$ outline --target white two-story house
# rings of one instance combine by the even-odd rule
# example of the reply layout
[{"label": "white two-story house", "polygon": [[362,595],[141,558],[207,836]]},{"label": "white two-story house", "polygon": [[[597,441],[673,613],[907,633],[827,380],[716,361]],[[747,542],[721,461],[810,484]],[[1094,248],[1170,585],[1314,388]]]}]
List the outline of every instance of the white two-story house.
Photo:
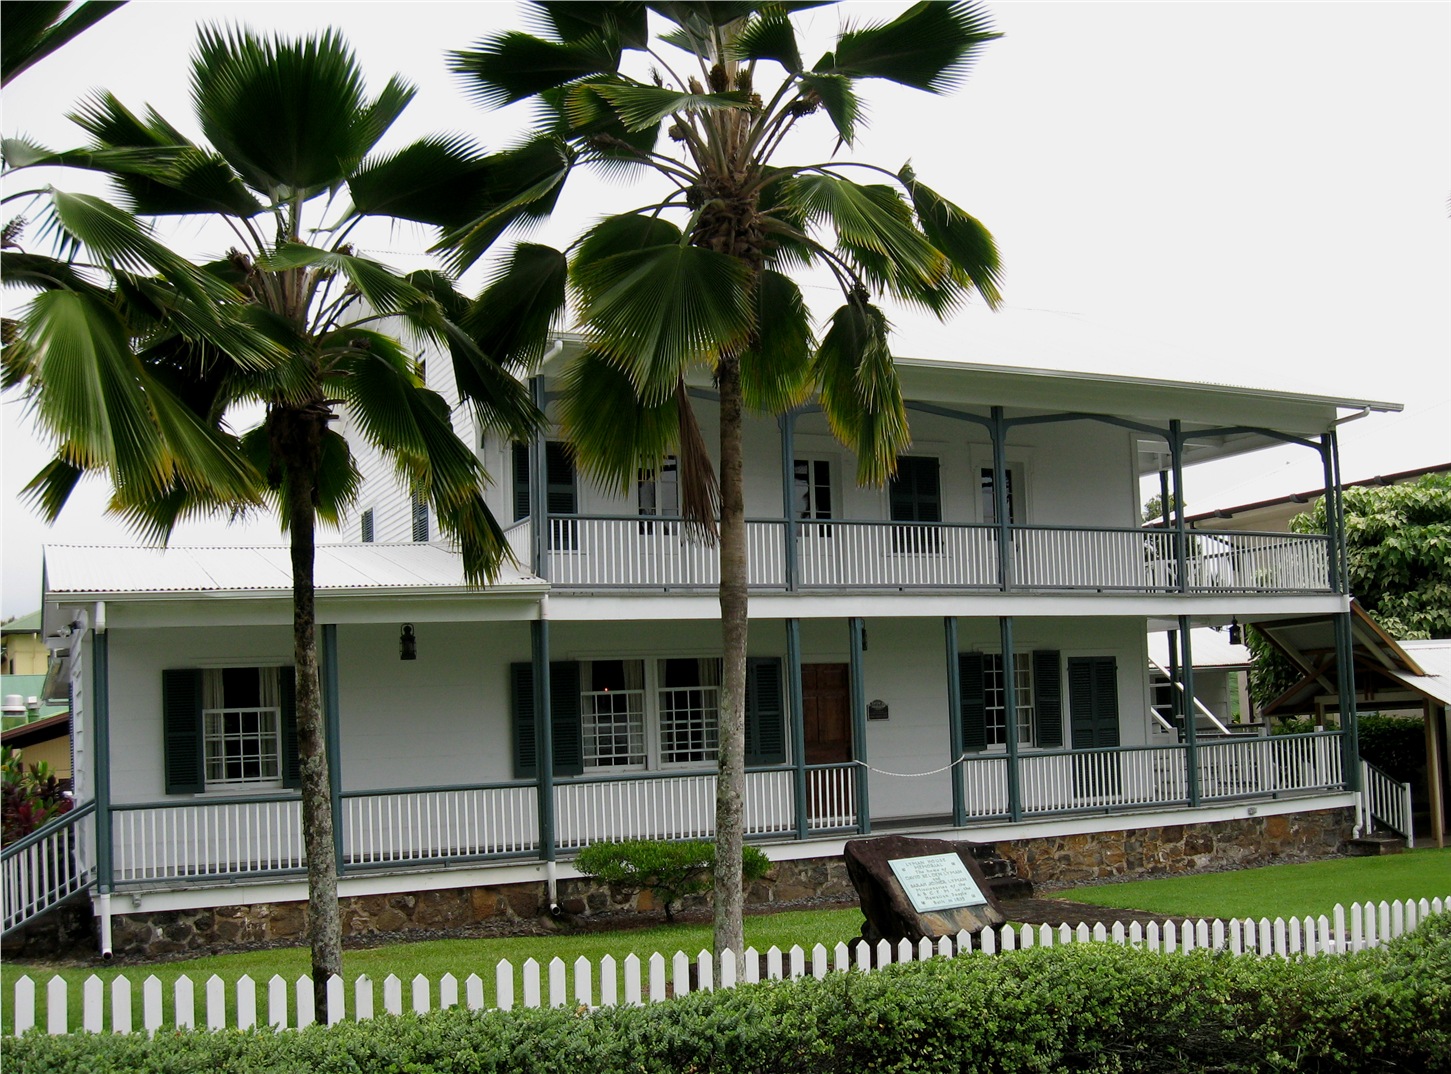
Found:
[{"label": "white two-story house", "polygon": [[[1178,713],[1193,683],[1155,691],[1147,636],[1170,631],[1173,675],[1191,677],[1190,628],[1316,616],[1349,626],[1339,538],[1141,524],[1145,476],[1174,503],[1187,466],[1288,443],[1320,456],[1331,493],[1337,485],[1336,423],[1353,412],[1398,410],[1397,404],[1181,382],[902,358],[913,440],[887,488],[857,487],[854,464],[815,408],[750,419],[745,440],[751,573],[746,826],[798,893],[850,836],[890,830],[996,842],[1031,880],[1072,878],[1334,847],[1351,832],[1359,800],[1352,682],[1339,680],[1340,726],[1316,734],[1208,736]],[[484,590],[465,587],[457,557],[433,534],[426,508],[374,471],[342,543],[318,548],[317,605],[346,920],[361,929],[399,895],[481,916],[566,900],[572,852],[599,838],[712,836],[720,646],[717,549],[695,540],[676,517],[676,476],[669,462],[625,496],[601,490],[576,474],[568,446],[552,433],[519,445],[463,427],[495,480],[489,503],[508,529],[517,562]],[[283,548],[141,550],[53,547],[47,550],[46,626],[71,662],[79,807],[66,835],[83,886],[118,924],[242,907],[280,907],[305,897],[291,702],[290,578]],[[38,900],[17,878],[24,854],[6,859],[7,928]],[[574,342],[538,371],[546,410]],[[710,389],[693,389],[708,444],[716,417]]]}]

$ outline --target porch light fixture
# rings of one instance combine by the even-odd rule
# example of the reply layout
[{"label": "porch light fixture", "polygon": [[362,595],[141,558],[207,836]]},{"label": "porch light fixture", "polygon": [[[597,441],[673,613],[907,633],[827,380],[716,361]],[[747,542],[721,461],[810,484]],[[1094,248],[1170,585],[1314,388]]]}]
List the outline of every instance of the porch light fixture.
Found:
[{"label": "porch light fixture", "polygon": [[413,625],[409,623],[402,626],[399,638],[399,644],[400,660],[408,661],[417,660],[417,641]]},{"label": "porch light fixture", "polygon": [[1228,639],[1231,645],[1239,645],[1243,644],[1243,631],[1237,621],[1237,617],[1233,619],[1229,627]]}]

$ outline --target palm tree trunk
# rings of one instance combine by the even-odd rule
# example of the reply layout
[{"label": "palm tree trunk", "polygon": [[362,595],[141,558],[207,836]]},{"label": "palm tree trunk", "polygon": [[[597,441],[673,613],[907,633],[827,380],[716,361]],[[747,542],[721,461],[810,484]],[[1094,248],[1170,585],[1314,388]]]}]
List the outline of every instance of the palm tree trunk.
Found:
[{"label": "palm tree trunk", "polygon": [[748,625],[747,566],[742,457],[743,410],[739,356],[727,354],[719,364],[721,471],[720,590],[723,654],[722,694],[719,715],[719,767],[716,810],[716,852],[714,876],[714,945],[718,986],[721,954],[729,948],[740,959],[744,952],[743,918],[744,765],[746,660]]},{"label": "palm tree trunk", "polygon": [[313,499],[317,465],[316,453],[306,460],[292,458],[287,467],[291,563],[293,574],[293,615],[297,730],[300,767],[302,821],[308,880],[308,926],[316,1016],[321,1024],[328,1022],[327,983],[331,974],[341,974],[341,928],[329,769],[320,693],[316,637],[314,573],[315,549],[315,520]]}]

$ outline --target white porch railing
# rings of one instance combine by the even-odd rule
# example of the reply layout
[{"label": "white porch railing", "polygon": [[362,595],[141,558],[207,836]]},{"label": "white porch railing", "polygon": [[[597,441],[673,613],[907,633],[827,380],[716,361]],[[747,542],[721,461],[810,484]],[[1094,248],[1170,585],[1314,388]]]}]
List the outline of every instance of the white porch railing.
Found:
[{"label": "white porch railing", "polygon": [[1362,760],[1360,764],[1361,777],[1358,809],[1360,834],[1367,835],[1375,831],[1378,824],[1404,837],[1408,847],[1414,848],[1414,828],[1411,784],[1397,782],[1380,769]]},{"label": "white porch railing", "polygon": [[[552,584],[564,587],[635,588],[707,588],[719,585],[719,549],[691,536],[683,522],[646,516],[614,517],[550,516],[549,527],[548,576]],[[785,588],[786,582],[783,521],[747,522],[749,584],[756,588]]]},{"label": "white porch railing", "polygon": [[299,872],[305,869],[300,800],[295,797],[195,799],[182,803],[113,806],[114,877],[117,882],[127,882]]},{"label": "white porch railing", "polygon": [[[630,777],[586,778],[555,783],[555,822],[557,846],[562,850],[578,849],[598,840],[630,838],[659,839],[708,839],[714,835],[716,776],[712,771],[675,774],[653,774]],[[793,774],[791,769],[767,769],[746,772],[745,815],[747,837],[795,831]]]},{"label": "white porch railing", "polygon": [[0,857],[0,916],[4,918],[0,932],[7,933],[89,886],[95,874],[95,830],[94,803],[88,803],[57,818],[4,849]]},{"label": "white porch railing", "polygon": [[[1023,815],[1181,806],[1188,800],[1187,751],[1182,743],[1164,745],[1053,751],[1024,751],[1019,758],[1019,786]],[[1197,752],[1200,801],[1325,791],[1343,786],[1340,737],[1336,731],[1310,734],[1200,741]],[[968,817],[1001,817],[1009,814],[1007,757],[999,754],[964,755],[960,776]]]},{"label": "white porch railing", "polygon": [[483,858],[530,853],[538,848],[537,788],[531,784],[497,784],[408,791],[352,792],[343,796],[343,858],[349,866]]},{"label": "white porch railing", "polygon": [[998,586],[997,530],[988,526],[887,522],[848,522],[810,521],[796,524],[802,588],[985,588]]},{"label": "white porch railing", "polygon": [[857,825],[856,792],[856,766],[852,764],[807,766],[807,830],[812,831],[824,831],[843,828],[854,829]]},{"label": "white porch railing", "polygon": [[[797,586],[807,589],[970,589],[1002,586],[997,526],[856,520],[748,520],[749,585],[757,589],[785,589],[790,583],[786,533],[792,534]],[[565,588],[699,589],[719,584],[719,550],[691,536],[681,520],[647,516],[568,516],[549,518],[547,572],[552,585]],[[1166,529],[1015,525],[1009,528],[1008,585],[1022,589],[1157,592],[1177,591],[1180,585],[1175,532]],[[1328,592],[1327,544],[1324,536],[1191,531],[1184,536],[1185,586],[1189,591]],[[527,551],[527,524],[509,530],[511,548]]]}]

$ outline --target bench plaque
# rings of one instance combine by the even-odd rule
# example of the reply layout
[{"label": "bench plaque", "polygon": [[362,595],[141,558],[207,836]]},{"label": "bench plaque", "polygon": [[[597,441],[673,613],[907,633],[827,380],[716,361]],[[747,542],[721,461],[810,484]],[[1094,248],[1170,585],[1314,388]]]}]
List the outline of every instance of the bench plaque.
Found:
[{"label": "bench plaque", "polygon": [[888,864],[918,914],[943,910],[986,905],[988,901],[957,854],[947,853],[920,857],[889,860]]}]

